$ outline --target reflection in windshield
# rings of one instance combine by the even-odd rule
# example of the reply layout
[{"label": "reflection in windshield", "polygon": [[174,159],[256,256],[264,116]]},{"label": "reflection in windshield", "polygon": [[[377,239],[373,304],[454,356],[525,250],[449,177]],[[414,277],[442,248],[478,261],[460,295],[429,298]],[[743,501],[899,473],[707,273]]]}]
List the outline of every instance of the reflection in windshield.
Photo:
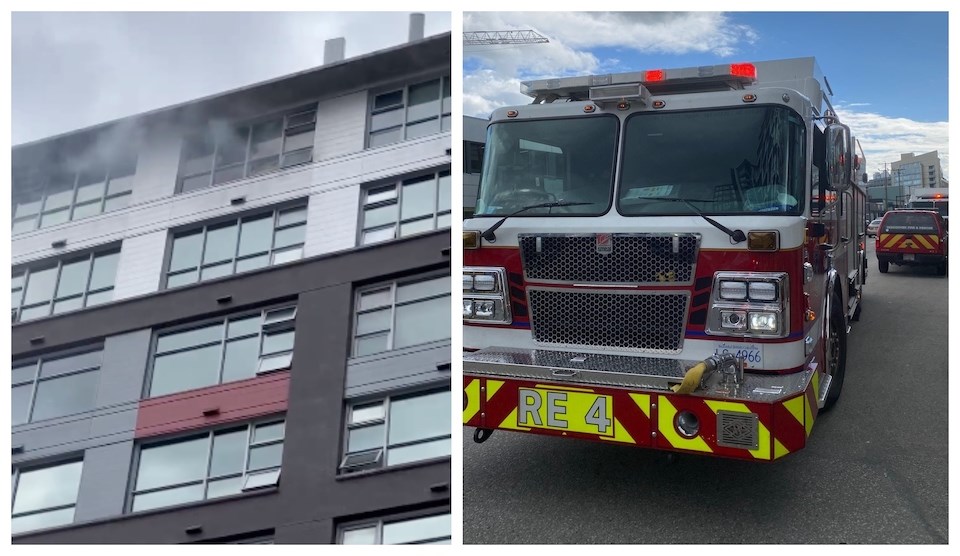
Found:
[{"label": "reflection in windshield", "polygon": [[476,215],[503,216],[530,205],[561,202],[586,203],[556,208],[542,208],[526,211],[524,215],[598,215],[607,212],[611,197],[618,119],[610,116],[569,119],[537,120],[500,122],[490,126],[486,146],[486,153],[481,180],[481,189]]},{"label": "reflection in windshield", "polygon": [[687,205],[669,200],[688,199],[705,214],[765,213],[782,214],[799,214],[803,209],[804,128],[799,117],[788,109],[771,105],[742,108],[668,113],[644,113],[631,116],[627,121],[619,202],[620,211],[625,215],[691,213]]}]

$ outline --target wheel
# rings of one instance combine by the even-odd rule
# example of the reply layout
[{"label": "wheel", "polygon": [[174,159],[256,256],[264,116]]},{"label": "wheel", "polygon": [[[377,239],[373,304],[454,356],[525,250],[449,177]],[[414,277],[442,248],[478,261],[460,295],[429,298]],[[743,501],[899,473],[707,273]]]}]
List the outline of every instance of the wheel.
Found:
[{"label": "wheel", "polygon": [[833,377],[826,398],[823,410],[828,410],[836,403],[840,396],[842,389],[845,371],[847,341],[846,328],[843,315],[838,297],[834,294],[830,297],[829,318],[826,326],[825,349],[825,373]]},{"label": "wheel", "polygon": [[888,261],[880,260],[878,258],[878,268],[881,274],[882,273],[887,273],[889,268],[889,263]]},{"label": "wheel", "polygon": [[945,262],[937,265],[937,275],[940,276],[945,276],[947,273],[947,263]]}]

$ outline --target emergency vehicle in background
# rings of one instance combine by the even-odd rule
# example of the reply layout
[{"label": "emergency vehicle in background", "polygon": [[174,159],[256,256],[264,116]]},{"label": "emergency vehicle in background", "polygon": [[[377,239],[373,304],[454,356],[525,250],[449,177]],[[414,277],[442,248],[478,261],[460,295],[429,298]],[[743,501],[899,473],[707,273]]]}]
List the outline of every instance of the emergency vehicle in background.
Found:
[{"label": "emergency vehicle in background", "polygon": [[943,218],[948,218],[949,194],[949,188],[929,188],[915,187],[907,203],[907,208],[936,210]]},{"label": "emergency vehicle in background", "polygon": [[826,96],[832,92],[812,57],[795,59],[542,80],[523,83],[533,104],[497,109],[490,118],[476,216],[464,222],[463,324],[464,424],[475,427],[474,440],[482,443],[497,429],[769,462],[803,448],[819,412],[837,402],[843,384],[850,322],[859,316],[866,273],[864,159],[848,127],[839,122]]}]

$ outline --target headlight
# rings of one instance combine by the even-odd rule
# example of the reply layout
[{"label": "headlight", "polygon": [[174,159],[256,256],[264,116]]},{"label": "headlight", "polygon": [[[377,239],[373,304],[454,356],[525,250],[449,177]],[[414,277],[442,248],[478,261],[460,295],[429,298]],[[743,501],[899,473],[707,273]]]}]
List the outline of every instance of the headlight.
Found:
[{"label": "headlight", "polygon": [[463,279],[463,321],[485,323],[508,324],[512,322],[508,289],[506,282],[506,272],[504,268],[475,267],[465,267]]},{"label": "headlight", "polygon": [[716,272],[714,278],[710,308],[707,318],[706,331],[709,335],[778,338],[786,337],[789,333],[789,291],[787,274],[782,272]]}]

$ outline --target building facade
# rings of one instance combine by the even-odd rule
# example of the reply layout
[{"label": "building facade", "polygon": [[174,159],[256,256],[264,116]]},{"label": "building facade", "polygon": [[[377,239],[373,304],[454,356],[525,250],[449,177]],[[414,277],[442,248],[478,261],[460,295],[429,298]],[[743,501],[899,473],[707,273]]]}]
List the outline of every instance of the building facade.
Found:
[{"label": "building facade", "polygon": [[319,68],[13,148],[12,326],[13,478],[12,526],[14,543],[445,543],[450,539],[450,218],[450,33],[423,38],[421,32],[403,45],[346,60],[333,56]]},{"label": "building facade", "polygon": [[480,178],[484,153],[484,147],[488,120],[469,116],[463,116],[463,197],[464,219],[469,218],[473,213],[478,197]]},{"label": "building facade", "polygon": [[904,153],[900,155],[900,160],[892,162],[891,167],[892,185],[899,187],[908,192],[913,188],[933,188],[946,187],[938,151],[933,151],[917,155],[910,153]]}]

